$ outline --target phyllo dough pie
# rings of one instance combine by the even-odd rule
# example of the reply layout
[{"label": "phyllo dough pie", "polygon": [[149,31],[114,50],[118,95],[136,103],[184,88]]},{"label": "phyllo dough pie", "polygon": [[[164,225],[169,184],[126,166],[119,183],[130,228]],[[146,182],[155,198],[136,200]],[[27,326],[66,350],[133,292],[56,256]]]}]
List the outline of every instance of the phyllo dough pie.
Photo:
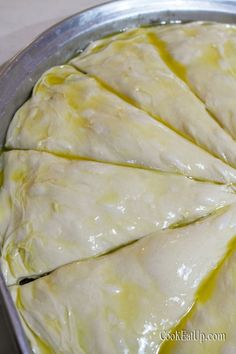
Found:
[{"label": "phyllo dough pie", "polygon": [[[0,220],[1,268],[34,353],[39,354],[114,354],[232,354],[236,353],[236,337],[234,330],[236,323],[236,188],[236,26],[223,24],[196,22],[186,24],[166,25],[135,29],[110,36],[92,43],[81,53],[67,64],[51,68],[41,76],[28,100],[15,114],[8,130],[5,148],[0,159]],[[177,340],[179,333],[201,333],[201,337],[194,340]]]}]

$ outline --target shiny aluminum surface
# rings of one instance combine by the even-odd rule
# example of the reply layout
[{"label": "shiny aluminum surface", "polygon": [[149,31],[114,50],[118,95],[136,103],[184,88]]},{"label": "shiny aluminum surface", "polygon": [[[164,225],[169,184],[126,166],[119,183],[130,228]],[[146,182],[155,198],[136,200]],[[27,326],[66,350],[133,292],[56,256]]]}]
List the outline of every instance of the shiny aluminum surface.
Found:
[{"label": "shiny aluminum surface", "polygon": [[[89,43],[111,33],[142,25],[152,25],[158,23],[201,20],[208,21],[215,21],[229,23],[236,23],[236,0],[225,1],[217,0],[127,0],[122,1],[116,1],[90,9],[70,17],[52,27],[41,35],[31,44],[8,63],[0,72],[0,143],[2,147],[7,129],[14,113],[24,102],[28,97],[36,81],[44,71],[54,65],[65,63],[79,51],[84,49]],[[1,327],[0,353],[6,354],[22,353],[26,354],[30,351],[13,304],[5,285],[1,273],[0,276],[0,317]]]}]

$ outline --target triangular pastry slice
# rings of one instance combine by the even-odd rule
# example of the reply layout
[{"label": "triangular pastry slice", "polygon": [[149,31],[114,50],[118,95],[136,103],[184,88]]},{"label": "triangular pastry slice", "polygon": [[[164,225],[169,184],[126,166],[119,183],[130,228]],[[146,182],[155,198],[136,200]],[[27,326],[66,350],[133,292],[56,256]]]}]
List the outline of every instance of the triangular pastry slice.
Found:
[{"label": "triangular pastry slice", "polygon": [[34,353],[65,353],[92,353],[105,354],[126,352],[135,353],[157,353],[161,343],[161,331],[169,331],[193,305],[197,290],[202,281],[224,256],[227,250],[228,242],[234,238],[236,233],[235,211],[235,205],[202,221],[179,229],[159,231],[131,245],[105,256],[94,259],[65,266],[47,276],[22,286],[12,288],[12,294],[31,343]]},{"label": "triangular pastry slice", "polygon": [[[70,62],[76,67],[96,77],[106,84],[113,90],[129,99],[133,104],[150,113],[157,119],[162,121],[173,129],[221,159],[236,167],[236,144],[231,135],[224,131],[207,110],[205,106],[180,77],[173,71],[170,58],[162,53],[162,47],[158,38],[155,34],[160,32],[163,36],[167,36],[166,26],[136,30],[93,43],[81,54]],[[178,41],[178,32],[173,25],[169,35],[175,49],[179,51],[182,45],[181,52],[182,56],[186,56],[185,41]],[[234,92],[233,87],[229,94],[223,93],[225,84],[223,80],[221,88],[221,94],[217,98],[216,104],[223,107],[224,102],[234,102]],[[203,79],[216,89],[221,86],[221,79],[216,87],[214,78],[209,79],[211,67],[204,65],[205,71],[200,76],[197,71],[195,77],[199,80]],[[178,26],[179,31],[184,31],[184,26]],[[199,35],[199,41],[203,38]],[[190,46],[192,42],[188,41]]]},{"label": "triangular pastry slice", "polygon": [[52,270],[59,266],[74,261],[102,254],[120,246],[142,237],[156,230],[185,224],[205,216],[217,209],[230,204],[236,200],[236,196],[229,187],[202,182],[196,182],[186,177],[159,173],[159,172],[87,161],[65,159],[47,153],[31,151],[11,151],[3,154],[4,172],[4,180],[0,196],[0,231],[2,242],[1,268],[9,285],[15,283],[19,278],[41,274]]},{"label": "triangular pastry slice", "polygon": [[202,180],[208,180],[223,183],[236,183],[236,170],[227,165],[192,143],[188,141],[161,123],[156,121],[144,112],[134,107],[107,90],[94,79],[81,73],[69,66],[60,66],[52,69],[45,73],[34,89],[33,95],[16,114],[9,128],[6,144],[8,148],[45,150],[62,154],[68,156],[79,156],[91,159],[114,163],[136,165],[168,172],[174,172]]}]

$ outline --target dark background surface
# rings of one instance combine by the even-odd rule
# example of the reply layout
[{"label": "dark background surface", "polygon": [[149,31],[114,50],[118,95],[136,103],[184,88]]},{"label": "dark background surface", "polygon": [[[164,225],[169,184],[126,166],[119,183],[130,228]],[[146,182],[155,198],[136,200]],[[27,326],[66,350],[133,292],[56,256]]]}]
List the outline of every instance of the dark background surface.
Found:
[{"label": "dark background surface", "polygon": [[13,331],[12,330],[11,324],[9,318],[7,314],[3,300],[1,293],[0,295],[0,354],[20,354]]}]

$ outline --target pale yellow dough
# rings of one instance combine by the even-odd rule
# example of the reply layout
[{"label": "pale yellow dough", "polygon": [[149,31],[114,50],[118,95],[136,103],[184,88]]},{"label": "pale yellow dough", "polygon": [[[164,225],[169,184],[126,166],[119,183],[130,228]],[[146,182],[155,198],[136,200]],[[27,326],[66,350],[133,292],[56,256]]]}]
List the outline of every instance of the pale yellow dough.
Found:
[{"label": "pale yellow dough", "polygon": [[[156,36],[160,31],[161,38],[166,37],[168,32],[165,27],[170,28],[169,38],[173,41],[173,47],[177,50],[182,46],[181,51],[182,57],[188,56],[188,51],[185,47],[185,36],[182,45],[177,36],[179,32],[183,31],[184,26],[161,26],[153,29],[149,28],[126,33],[93,43],[80,55],[71,61],[74,66],[96,77],[120,94],[128,98],[138,107],[152,114],[155,118],[164,122],[169,126],[211,153],[236,167],[236,141],[222,128],[208,112],[205,105],[175,72],[168,57],[162,55],[161,47]],[[231,102],[233,107],[236,90],[236,84],[232,86],[231,91],[224,92],[225,79],[219,80],[217,87],[213,78],[208,78],[211,67],[204,65],[205,71],[200,75],[197,71],[196,76],[198,80],[202,79],[209,82],[215,89],[219,88],[221,91],[217,98],[218,109],[225,110],[224,102]],[[204,36],[203,42],[208,35],[206,30],[199,40]]]},{"label": "pale yellow dough", "polygon": [[229,207],[201,222],[173,230],[159,231],[129,246],[110,254],[96,259],[72,264],[64,267],[54,272],[50,275],[22,286],[12,288],[12,294],[35,353],[76,353],[116,354],[125,353],[156,353],[161,343],[160,332],[164,330],[169,331],[193,305],[196,292],[200,283],[218,263],[226,252],[228,242],[234,238],[236,233],[236,206]]},{"label": "pale yellow dough", "polygon": [[229,187],[194,181],[182,176],[162,174],[158,172],[126,167],[105,164],[97,162],[64,159],[47,153],[31,151],[12,151],[3,153],[4,174],[3,178],[4,182],[0,195],[0,235],[3,242],[2,248],[1,267],[8,285],[14,283],[21,278],[45,273],[70,262],[98,255],[142,237],[156,230],[192,222],[199,218],[207,215],[216,209],[236,202],[236,196]]},{"label": "pale yellow dough", "polygon": [[156,30],[156,35],[165,43],[166,48],[175,60],[182,65],[185,70],[185,80],[196,93],[203,101],[209,110],[230,135],[236,140],[236,107],[235,103],[236,85],[236,27],[228,25],[215,23],[192,23],[176,27],[167,26],[165,30]]},{"label": "pale yellow dough", "polygon": [[168,172],[174,172],[202,180],[208,180],[223,183],[236,183],[236,170],[185,139],[161,123],[156,121],[146,113],[134,107],[107,90],[94,79],[81,73],[68,65],[54,68],[44,74],[35,87],[32,98],[23,105],[16,114],[11,124],[7,135],[6,146],[12,148],[45,150],[62,154],[68,156],[80,156],[92,159],[121,164],[137,165]]},{"label": "pale yellow dough", "polygon": [[[163,350],[160,351],[161,354],[211,354],[235,354],[236,348],[235,326],[236,322],[236,250],[234,246],[233,251],[213,277],[209,281],[205,287],[205,291],[202,289],[200,298],[196,305],[178,327],[178,331],[188,331],[189,334],[194,331],[199,336],[197,341],[176,341],[163,346]],[[201,331],[201,335],[197,333],[197,331]],[[203,295],[206,291],[206,296]]]}]

